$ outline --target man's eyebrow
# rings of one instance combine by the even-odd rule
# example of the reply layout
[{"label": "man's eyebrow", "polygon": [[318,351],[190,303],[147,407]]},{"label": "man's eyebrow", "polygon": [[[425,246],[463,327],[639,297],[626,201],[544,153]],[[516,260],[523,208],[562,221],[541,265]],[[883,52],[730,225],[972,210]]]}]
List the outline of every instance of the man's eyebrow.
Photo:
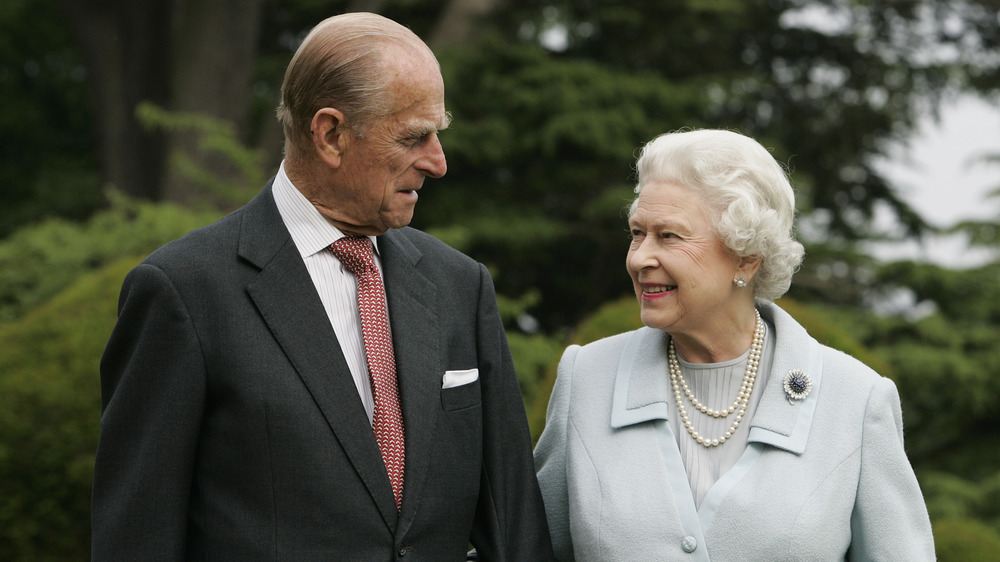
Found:
[{"label": "man's eyebrow", "polygon": [[440,131],[447,130],[445,129],[449,128],[452,122],[452,116],[450,112],[446,112],[442,117],[437,126],[437,130]]},{"label": "man's eyebrow", "polygon": [[423,136],[428,134],[442,131],[448,128],[451,123],[451,117],[450,113],[446,113],[437,123],[429,120],[414,121],[406,124],[403,135],[407,138],[414,138]]}]

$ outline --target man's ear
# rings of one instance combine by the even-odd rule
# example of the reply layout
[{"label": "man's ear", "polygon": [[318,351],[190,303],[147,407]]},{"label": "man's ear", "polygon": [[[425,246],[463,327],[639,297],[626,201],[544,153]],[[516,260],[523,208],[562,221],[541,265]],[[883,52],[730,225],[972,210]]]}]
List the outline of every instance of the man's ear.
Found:
[{"label": "man's ear", "polygon": [[344,152],[350,142],[350,135],[343,113],[335,108],[322,108],[316,112],[311,122],[311,134],[316,154],[333,169],[340,166]]}]

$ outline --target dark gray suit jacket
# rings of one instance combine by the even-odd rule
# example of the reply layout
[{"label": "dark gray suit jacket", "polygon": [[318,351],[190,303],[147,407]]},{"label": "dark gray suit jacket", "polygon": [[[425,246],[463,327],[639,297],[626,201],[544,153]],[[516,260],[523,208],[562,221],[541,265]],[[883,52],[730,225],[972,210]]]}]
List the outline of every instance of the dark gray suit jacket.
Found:
[{"label": "dark gray suit jacket", "polygon": [[[535,477],[523,404],[497,308],[491,278],[483,266],[424,233],[406,227],[379,237],[406,431],[407,461],[402,511],[398,514],[376,441],[333,330],[306,269],[274,203],[270,185],[245,207],[154,252],[126,277],[120,299],[118,322],[101,361],[103,409],[93,491],[93,560],[462,560],[471,541],[485,560],[538,560],[552,557],[543,506]],[[479,368],[478,382],[442,390],[444,371]]]}]

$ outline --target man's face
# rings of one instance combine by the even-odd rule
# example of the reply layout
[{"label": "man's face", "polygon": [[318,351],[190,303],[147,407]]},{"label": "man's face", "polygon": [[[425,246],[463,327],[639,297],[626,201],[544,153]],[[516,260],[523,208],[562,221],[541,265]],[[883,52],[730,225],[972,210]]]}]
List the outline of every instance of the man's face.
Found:
[{"label": "man's face", "polygon": [[349,131],[338,174],[341,179],[334,191],[329,192],[330,205],[320,209],[343,231],[354,234],[374,235],[409,224],[425,177],[441,178],[447,171],[446,160],[437,133],[448,126],[449,119],[445,110],[443,80],[435,62],[429,57],[403,55],[402,60],[394,60],[387,69],[393,76],[387,93],[394,102],[394,110],[368,127],[361,137]]}]

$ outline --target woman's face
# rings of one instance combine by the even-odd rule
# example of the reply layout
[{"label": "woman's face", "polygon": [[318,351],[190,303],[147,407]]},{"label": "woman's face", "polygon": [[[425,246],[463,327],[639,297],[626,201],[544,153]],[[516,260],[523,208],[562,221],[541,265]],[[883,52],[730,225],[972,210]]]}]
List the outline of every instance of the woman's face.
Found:
[{"label": "woman's face", "polygon": [[742,260],[726,248],[712,228],[715,217],[701,195],[689,188],[675,183],[652,182],[645,185],[638,199],[636,211],[629,221],[632,240],[626,262],[641,309],[641,317],[644,325],[678,335],[711,334],[711,330],[731,323],[744,310],[740,306],[747,297],[752,304],[752,293],[747,289],[737,289],[733,283]]}]

